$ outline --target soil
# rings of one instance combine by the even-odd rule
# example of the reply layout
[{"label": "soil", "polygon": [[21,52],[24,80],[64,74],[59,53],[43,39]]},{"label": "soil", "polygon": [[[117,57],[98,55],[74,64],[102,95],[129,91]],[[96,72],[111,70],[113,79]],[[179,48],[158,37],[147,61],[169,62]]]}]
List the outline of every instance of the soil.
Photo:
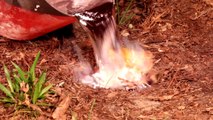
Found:
[{"label": "soil", "polygon": [[[41,108],[46,114],[34,117],[31,116],[27,113],[22,113],[14,114],[14,109],[6,107],[2,104],[0,106],[0,120],[13,119],[53,119],[51,116],[56,107],[60,104],[61,99],[58,98],[65,95],[71,97],[68,110],[66,112],[67,120],[75,120],[74,115],[80,120],[92,119],[90,120],[213,120],[213,0],[154,0],[149,2],[142,2],[136,1],[131,11],[136,14],[126,26],[120,26],[121,33],[129,33],[128,39],[132,41],[136,41],[147,50],[153,53],[155,62],[153,70],[156,75],[156,80],[151,87],[146,89],[129,91],[121,90],[99,89],[94,89],[85,85],[78,83],[75,78],[73,72],[74,67],[78,64],[78,58],[74,48],[74,44],[78,44],[82,50],[82,55],[87,59],[94,63],[94,58],[91,44],[88,36],[76,23],[74,26],[74,36],[66,38],[61,41],[57,39],[57,35],[62,33],[55,33],[39,38],[36,40],[20,42],[16,41],[0,42],[0,62],[5,64],[12,69],[11,60],[27,70],[32,63],[34,58],[38,51],[41,51],[41,57],[37,69],[37,74],[46,69],[47,73],[48,82],[55,85],[54,89],[60,91],[58,96],[54,97],[51,101],[56,106],[45,109]],[[0,63],[0,83],[6,82],[3,70],[3,65]]]}]

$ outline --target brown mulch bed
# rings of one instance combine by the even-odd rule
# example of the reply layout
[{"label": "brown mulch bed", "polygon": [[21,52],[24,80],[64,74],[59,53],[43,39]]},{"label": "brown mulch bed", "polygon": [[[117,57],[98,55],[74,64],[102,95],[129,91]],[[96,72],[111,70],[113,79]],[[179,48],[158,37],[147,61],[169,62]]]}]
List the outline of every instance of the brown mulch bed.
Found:
[{"label": "brown mulch bed", "polygon": [[[27,69],[32,62],[37,52],[41,50],[41,59],[37,67],[38,71],[47,70],[48,80],[56,86],[56,88],[61,90],[61,94],[70,95],[71,99],[68,111],[66,111],[67,119],[71,120],[75,112],[79,120],[83,120],[88,119],[88,115],[91,111],[91,119],[94,120],[168,120],[172,119],[177,120],[213,120],[213,4],[211,0],[154,0],[148,4],[149,8],[144,15],[140,19],[140,14],[132,19],[133,28],[122,28],[130,33],[129,39],[133,41],[137,41],[146,49],[152,52],[155,57],[155,64],[153,68],[157,75],[157,81],[148,89],[132,91],[98,89],[94,89],[76,82],[73,76],[73,69],[78,61],[76,53],[73,47],[72,41],[76,41],[82,49],[84,57],[90,60],[94,59],[91,45],[88,41],[89,37],[78,27],[73,28],[75,36],[68,39],[64,39],[64,43],[60,45],[60,41],[52,38],[21,42],[12,41],[0,43],[0,63],[6,64],[11,68],[11,61],[15,62]],[[34,119],[26,114],[21,116],[14,115],[12,110],[0,105],[0,119],[3,120],[12,118],[19,119],[26,117],[26,119]],[[51,115],[60,101],[57,97],[54,102],[56,106],[48,109],[43,110]],[[2,64],[0,64],[0,82],[5,82]],[[35,119],[53,119],[46,115]],[[143,9],[136,5],[133,12]],[[63,83],[59,88],[58,86]]]}]

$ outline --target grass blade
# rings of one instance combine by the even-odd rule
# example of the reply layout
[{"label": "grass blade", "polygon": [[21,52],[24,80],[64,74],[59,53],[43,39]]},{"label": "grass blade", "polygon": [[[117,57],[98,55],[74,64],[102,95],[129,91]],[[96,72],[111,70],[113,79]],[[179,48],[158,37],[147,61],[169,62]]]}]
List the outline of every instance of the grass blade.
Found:
[{"label": "grass blade", "polygon": [[12,94],[5,86],[0,83],[0,90],[6,94],[6,96],[10,97],[10,98],[14,99],[13,95]]},{"label": "grass blade", "polygon": [[39,98],[40,94],[40,92],[44,83],[45,83],[46,77],[46,73],[42,73],[41,77],[40,77],[38,82],[36,83],[33,95],[33,98],[32,101],[34,105],[36,103],[38,98]]},{"label": "grass blade", "polygon": [[21,91],[21,92],[18,97],[20,99],[18,100],[24,101],[25,99],[24,92]]},{"label": "grass blade", "polygon": [[20,87],[18,80],[17,82],[16,80],[14,84],[15,92],[18,93],[20,89]]},{"label": "grass blade", "polygon": [[36,79],[35,70],[36,66],[40,56],[40,52],[39,50],[38,54],[37,54],[35,59],[30,69],[31,81],[31,82],[35,80]]},{"label": "grass blade", "polygon": [[32,101],[34,105],[37,101],[39,94],[39,84],[38,82],[35,86],[34,92],[33,94],[33,98]]},{"label": "grass blade", "polygon": [[19,92],[20,88],[20,83],[21,85],[22,81],[15,73],[13,76],[15,80],[15,85],[14,83],[15,87],[15,91],[18,92]]},{"label": "grass blade", "polygon": [[13,99],[9,98],[2,98],[1,100],[0,98],[0,102],[7,103],[15,103]]},{"label": "grass blade", "polygon": [[125,18],[127,19],[122,20],[124,21],[120,23],[121,25],[126,24],[127,24],[128,21],[132,19],[135,15],[133,12],[131,15],[130,13],[130,15]]},{"label": "grass blade", "polygon": [[42,90],[39,95],[39,98],[43,96],[45,94],[51,89],[53,85],[51,84],[47,86],[43,89]]},{"label": "grass blade", "polygon": [[119,20],[119,24],[123,23],[123,22],[125,19],[129,10],[131,9],[132,5],[132,4],[134,0],[131,0],[128,5],[126,9],[125,7],[125,10],[123,14],[122,15],[121,19]]},{"label": "grass blade", "polygon": [[18,72],[19,75],[21,79],[22,80],[27,83],[28,81],[27,77],[26,79],[25,77],[26,73],[16,64],[12,62],[12,63]]},{"label": "grass blade", "polygon": [[14,93],[13,85],[11,79],[9,71],[5,65],[4,66],[4,70],[7,80],[9,86],[12,93]]},{"label": "grass blade", "polygon": [[39,86],[39,94],[40,92],[42,87],[46,80],[46,73],[42,73],[42,75],[40,77],[38,82]]},{"label": "grass blade", "polygon": [[120,13],[121,15],[120,11],[119,0],[116,0],[116,4],[117,14],[117,20],[120,20]]},{"label": "grass blade", "polygon": [[15,73],[13,76],[16,81],[20,84],[22,81]]}]

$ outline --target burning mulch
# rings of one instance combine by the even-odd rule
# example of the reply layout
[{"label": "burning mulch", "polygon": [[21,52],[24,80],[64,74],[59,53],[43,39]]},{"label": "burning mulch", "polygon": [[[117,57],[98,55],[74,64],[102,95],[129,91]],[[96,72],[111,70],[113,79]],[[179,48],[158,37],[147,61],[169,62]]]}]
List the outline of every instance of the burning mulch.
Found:
[{"label": "burning mulch", "polygon": [[[46,113],[35,119],[50,119],[55,109],[60,105],[67,109],[64,114],[60,114],[61,118],[66,116],[66,119],[73,120],[75,117],[81,120],[87,119],[96,120],[121,120],[125,119],[132,120],[168,119],[183,120],[213,120],[213,116],[213,41],[213,20],[213,9],[211,0],[197,0],[193,1],[177,0],[161,0],[148,3],[149,7],[141,5],[132,7],[134,13],[143,8],[147,9],[141,18],[137,19],[141,16],[138,12],[128,26],[120,28],[130,41],[136,41],[146,50],[151,51],[154,57],[154,67],[152,71],[156,78],[151,88],[139,90],[123,90],[103,89],[99,88],[95,89],[80,83],[74,78],[73,70],[79,62],[78,56],[72,44],[75,43],[82,49],[82,54],[94,67],[95,63],[92,47],[88,37],[78,25],[74,25],[74,31],[75,37],[65,38],[63,44],[55,37],[44,37],[37,40],[21,42],[12,41],[0,43],[0,62],[5,64],[12,69],[11,60],[26,69],[29,67],[38,51],[41,51],[41,58],[37,67],[39,73],[47,69],[48,80],[56,86],[54,88],[57,94],[50,102],[56,106],[45,109],[41,109]],[[13,109],[0,105],[0,120],[11,119],[32,119],[32,115],[24,112],[15,115]],[[3,69],[0,69],[0,83],[6,82],[4,75]],[[0,68],[4,67],[0,64]],[[70,96],[68,100],[66,96]],[[140,21],[144,17],[146,18]]]}]

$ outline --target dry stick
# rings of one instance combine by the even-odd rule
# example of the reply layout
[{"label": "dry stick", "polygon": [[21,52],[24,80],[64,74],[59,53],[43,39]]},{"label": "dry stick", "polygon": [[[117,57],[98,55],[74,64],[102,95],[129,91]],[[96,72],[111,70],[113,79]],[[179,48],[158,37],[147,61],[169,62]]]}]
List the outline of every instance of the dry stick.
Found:
[{"label": "dry stick", "polygon": [[65,94],[60,97],[64,99],[59,103],[59,105],[58,106],[53,113],[52,116],[54,119],[59,120],[59,119],[62,120],[66,120],[66,114],[65,114],[69,107],[69,104],[71,100],[71,98],[69,94],[65,96]]},{"label": "dry stick", "polygon": [[89,112],[88,119],[89,120],[91,120],[92,113],[92,109],[93,110],[96,100],[95,98],[92,103],[92,105]]},{"label": "dry stick", "polygon": [[201,12],[200,13],[200,14],[193,18],[190,19],[195,20],[199,18],[204,15],[213,10],[213,8],[208,8],[210,9],[204,10]]},{"label": "dry stick", "polygon": [[174,74],[172,78],[170,83],[169,84],[167,88],[169,88],[176,80],[177,73],[180,71],[178,69]]},{"label": "dry stick", "polygon": [[142,33],[146,33],[150,31],[149,30],[153,28],[156,24],[156,23],[164,21],[165,21],[167,20],[162,20],[161,17],[166,15],[166,13],[167,15],[169,11],[167,10],[161,13],[155,17],[151,17],[155,14],[153,12],[152,15],[151,14],[149,18],[148,16],[148,21],[145,21],[143,24],[143,28],[145,28],[146,26],[145,32]]}]

